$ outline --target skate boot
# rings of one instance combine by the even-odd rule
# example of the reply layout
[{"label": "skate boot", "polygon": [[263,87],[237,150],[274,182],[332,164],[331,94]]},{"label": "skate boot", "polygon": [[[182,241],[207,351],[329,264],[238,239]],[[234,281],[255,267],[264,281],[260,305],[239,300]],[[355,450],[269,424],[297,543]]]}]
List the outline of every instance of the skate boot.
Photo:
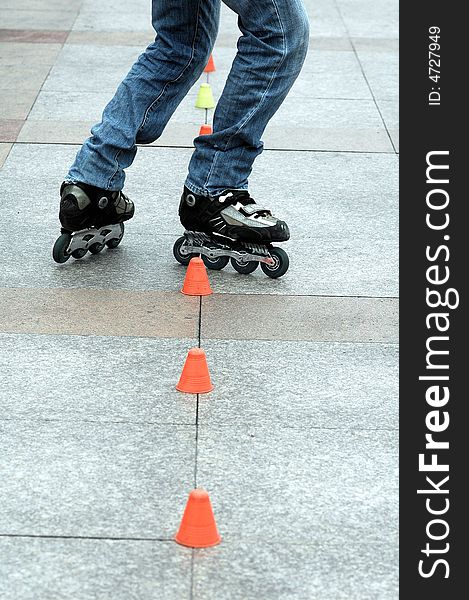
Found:
[{"label": "skate boot", "polygon": [[62,226],[61,233],[54,246],[53,253],[54,260],[59,263],[65,262],[72,256],[77,259],[82,258],[89,251],[93,254],[97,254],[106,246],[110,248],[116,248],[124,236],[124,221],[128,220],[134,216],[134,203],[120,191],[103,190],[87,184],[64,182],[61,187],[61,196],[59,218]]},{"label": "skate boot", "polygon": [[272,242],[282,242],[288,240],[290,236],[287,224],[274,216],[269,209],[259,206],[250,196],[247,190],[226,190],[218,197],[210,197],[194,194],[185,186],[179,208],[179,214],[182,225],[186,228],[184,235],[176,241],[173,250],[175,258],[182,264],[187,264],[192,257],[200,254],[208,268],[218,270],[225,268],[231,257],[231,264],[237,272],[245,274],[251,273],[260,265],[265,274],[272,278],[277,278],[285,274],[289,265],[288,256],[283,249],[272,246]]}]

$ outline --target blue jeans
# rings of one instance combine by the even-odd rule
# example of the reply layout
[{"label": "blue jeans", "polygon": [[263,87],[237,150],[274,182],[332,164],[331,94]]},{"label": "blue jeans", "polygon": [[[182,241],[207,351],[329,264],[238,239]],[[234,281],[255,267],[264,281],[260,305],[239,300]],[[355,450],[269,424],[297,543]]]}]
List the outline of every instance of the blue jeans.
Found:
[{"label": "blue jeans", "polygon": [[[190,162],[186,185],[195,194],[217,195],[227,188],[246,189],[254,160],[263,150],[261,138],[267,124],[282,103],[300,71],[306,55],[309,38],[309,22],[302,0],[223,0],[238,16],[238,25],[243,35],[238,39],[238,51],[213,117],[213,134],[200,136],[194,140],[195,149]],[[155,40],[138,59],[104,110],[101,122],[92,128],[91,134],[78,153],[66,179],[75,182],[84,182],[107,190],[120,190],[124,187],[125,170],[134,160],[138,144],[148,144],[158,139],[174,111],[201,75],[212,51],[217,36],[220,12],[220,0],[152,0],[152,23],[157,35]]]}]

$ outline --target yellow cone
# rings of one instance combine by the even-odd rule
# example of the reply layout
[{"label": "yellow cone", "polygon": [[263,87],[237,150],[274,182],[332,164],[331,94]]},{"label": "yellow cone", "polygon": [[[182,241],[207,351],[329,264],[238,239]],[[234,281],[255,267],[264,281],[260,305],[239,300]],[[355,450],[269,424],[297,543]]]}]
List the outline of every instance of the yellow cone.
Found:
[{"label": "yellow cone", "polygon": [[210,109],[215,107],[215,104],[212,92],[211,85],[207,83],[202,83],[199,90],[195,107],[203,109]]}]

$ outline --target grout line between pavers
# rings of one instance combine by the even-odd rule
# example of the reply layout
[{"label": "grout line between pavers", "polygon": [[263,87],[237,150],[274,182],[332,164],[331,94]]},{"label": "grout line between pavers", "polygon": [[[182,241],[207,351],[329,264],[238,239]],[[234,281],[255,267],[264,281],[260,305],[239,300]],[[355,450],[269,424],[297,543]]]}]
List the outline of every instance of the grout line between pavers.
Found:
[{"label": "grout line between pavers", "polygon": [[199,296],[199,309],[198,328],[198,346],[200,349],[201,345],[201,338],[202,318],[202,296]]},{"label": "grout line between pavers", "polygon": [[68,535],[57,535],[35,534],[16,534],[0,533],[0,538],[13,538],[36,539],[52,539],[83,540],[98,540],[121,541],[130,541],[173,542],[173,538],[159,537],[151,538],[153,537],[137,537],[115,536],[90,536]]},{"label": "grout line between pavers", "polygon": [[194,582],[195,584],[194,577],[195,555],[195,550],[196,549],[192,548],[191,553],[191,564],[190,581],[189,596],[189,600],[193,600],[194,596]]},{"label": "grout line between pavers", "polygon": [[[207,335],[207,340],[212,341],[222,341],[241,342],[250,341],[270,343],[275,342],[281,343],[286,342],[294,342],[310,344],[318,344],[356,345],[370,345],[399,346],[399,340],[363,340],[343,339],[339,340],[335,339],[321,339],[291,338],[284,338],[274,337],[270,338],[252,337],[216,337]],[[24,332],[0,331],[0,336],[19,336],[72,337],[99,338],[104,337],[101,335],[88,334],[56,333],[52,333]],[[106,338],[146,340],[155,340],[168,339],[155,336],[136,336],[116,335],[114,336],[109,334]],[[168,338],[172,341],[180,338]],[[117,423],[124,421],[115,421]]]},{"label": "grout line between pavers", "polygon": [[[287,148],[265,148],[262,152],[292,152],[315,153],[344,154],[370,154],[396,156],[397,152],[369,150],[343,150],[309,149]],[[72,142],[54,142],[46,141],[42,142],[34,141],[27,141],[21,140],[13,142],[16,144],[23,145],[43,145],[74,146],[81,147],[82,143]],[[144,148],[148,150],[153,149],[186,149],[193,150],[195,146],[183,145],[146,145],[144,146],[136,144],[140,148]],[[389,133],[386,127],[387,132],[389,136]]]},{"label": "grout line between pavers", "polygon": [[[245,297],[258,296],[275,296],[281,298],[313,298],[336,299],[383,300],[400,300],[400,296],[392,295],[385,296],[381,295],[372,296],[370,295],[359,295],[353,294],[349,295],[341,294],[301,294],[290,293],[284,294],[268,293],[264,292],[214,292],[213,297],[230,296],[241,296]],[[0,286],[0,292],[7,290],[9,291],[13,290],[18,292],[43,291],[49,292],[54,291],[62,292],[72,290],[99,292],[106,292],[110,291],[114,292],[135,293],[142,294],[146,293],[151,294],[177,294],[177,291],[173,289],[143,289],[121,288],[101,288],[91,287],[87,288],[73,287],[35,287]],[[178,233],[159,233],[159,238],[174,238]],[[199,327],[201,327],[201,313],[199,313]],[[304,238],[295,238],[301,242]],[[199,332],[199,347],[200,345],[200,330]],[[140,336],[125,336],[128,337],[142,337]],[[170,337],[162,339],[175,339]]]},{"label": "grout line between pavers", "polygon": [[[0,533],[0,539],[26,539],[75,540],[85,540],[108,541],[151,542],[174,543],[174,538],[162,538],[103,536],[84,536],[62,535],[21,534],[12,534]],[[288,539],[265,538],[260,540],[263,545],[272,545],[276,546],[281,545],[308,547],[317,547],[321,542],[315,541]],[[232,544],[237,545],[240,539],[232,535],[223,536],[223,545]],[[241,539],[245,542],[259,542],[259,536],[246,535]],[[195,556],[195,549],[192,549],[192,556]],[[189,596],[192,600],[193,595]]]},{"label": "grout line between pavers", "polygon": [[[65,419],[51,419],[31,416],[29,417],[0,417],[0,423],[5,422],[20,422],[25,421],[39,423],[74,423],[104,425],[120,424],[125,425],[160,425],[185,428],[190,427],[194,427],[194,423],[179,423],[153,422],[144,422],[122,421],[117,422],[109,421],[92,421],[84,420],[79,418],[71,420]],[[312,430],[365,431],[398,431],[399,427],[382,427],[378,428],[360,427],[332,427],[312,425],[300,425],[281,424],[278,429]],[[222,422],[224,423],[211,422],[210,425],[216,428],[232,428],[237,422]],[[262,425],[254,425],[254,429],[270,429],[272,423],[268,423],[266,426]],[[195,488],[197,483],[197,476],[195,470],[194,479]],[[198,439],[198,434],[196,431],[196,446]]]},{"label": "grout line between pavers", "polygon": [[179,427],[183,428],[196,426],[194,422],[177,422],[155,421],[143,421],[121,420],[90,420],[77,415],[77,418],[71,418],[67,419],[59,418],[50,418],[35,416],[24,416],[8,417],[0,416],[0,422],[14,422],[31,421],[47,423],[78,423],[96,425],[140,425],[163,426]]},{"label": "grout line between pavers", "polygon": [[[194,488],[197,488],[197,480],[198,458],[198,450],[199,416],[199,402],[200,396],[198,393],[196,396],[196,404],[195,427],[195,451],[194,474]],[[202,316],[202,296],[199,296],[199,308],[198,331],[198,347],[201,348],[201,338]]]},{"label": "grout line between pavers", "polygon": [[[196,394],[196,405],[195,428],[195,445],[194,468],[194,488],[197,488],[198,452],[198,439],[199,417],[199,401],[200,395]],[[195,581],[194,577],[195,559],[195,549],[192,547],[191,556],[191,568],[190,581],[189,600],[193,600],[194,596],[194,585]],[[198,347],[201,348],[201,338],[202,316],[202,296],[199,296],[199,307],[198,330]]]}]

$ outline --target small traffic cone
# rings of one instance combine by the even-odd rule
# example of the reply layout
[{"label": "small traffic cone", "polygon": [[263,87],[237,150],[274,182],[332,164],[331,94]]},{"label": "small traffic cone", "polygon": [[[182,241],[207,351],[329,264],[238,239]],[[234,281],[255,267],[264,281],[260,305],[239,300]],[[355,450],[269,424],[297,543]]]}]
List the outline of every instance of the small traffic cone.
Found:
[{"label": "small traffic cone", "polygon": [[211,125],[207,124],[200,126],[199,136],[202,135],[208,135],[213,133],[213,131]]},{"label": "small traffic cone", "polygon": [[207,83],[202,83],[199,90],[195,106],[198,108],[206,109],[210,109],[215,107],[215,102],[213,96],[211,85]]},{"label": "small traffic cone", "polygon": [[213,57],[211,54],[208,62],[204,70],[205,73],[210,73],[216,71],[215,65],[214,62]]},{"label": "small traffic cone", "polygon": [[183,286],[182,293],[186,295],[197,296],[205,296],[213,293],[209,282],[206,268],[203,260],[199,257],[193,257],[190,261],[187,269]]},{"label": "small traffic cone", "polygon": [[221,537],[218,532],[209,496],[205,490],[199,489],[195,489],[190,492],[178,532],[175,537],[175,541],[182,545],[194,548],[201,548],[214,546],[220,543]]},{"label": "small traffic cone", "polygon": [[178,383],[176,386],[176,390],[186,393],[198,394],[210,392],[213,388],[210,376],[205,353],[203,349],[199,348],[191,348],[188,352],[184,366]]}]

